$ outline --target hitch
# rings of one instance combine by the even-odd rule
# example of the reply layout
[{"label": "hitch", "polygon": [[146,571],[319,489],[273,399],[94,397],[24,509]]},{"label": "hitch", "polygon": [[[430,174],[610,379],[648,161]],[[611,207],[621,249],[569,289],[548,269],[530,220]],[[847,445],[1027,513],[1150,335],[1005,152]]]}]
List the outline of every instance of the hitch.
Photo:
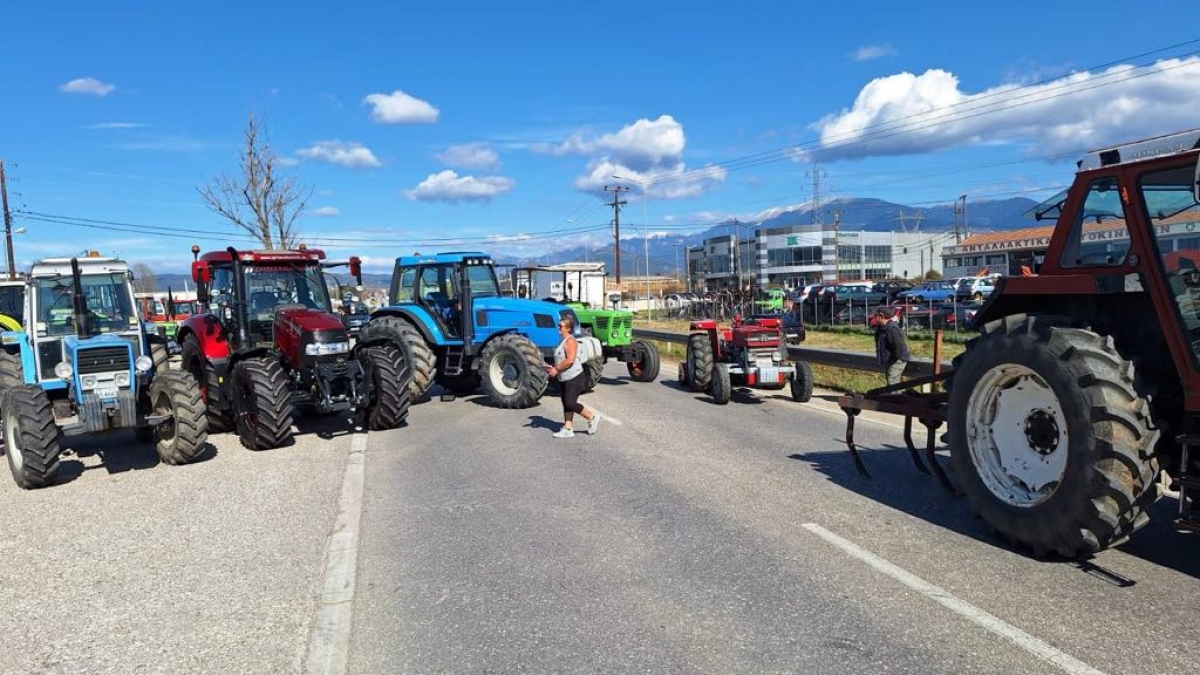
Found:
[{"label": "hitch", "polygon": [[[871,478],[854,441],[855,418],[864,410],[879,412],[904,416],[905,420],[903,435],[906,446],[916,469],[925,474],[933,474],[944,488],[957,496],[959,492],[954,486],[936,458],[937,431],[946,420],[947,394],[943,392],[919,393],[915,388],[928,384],[935,384],[946,380],[952,371],[947,370],[941,373],[871,390],[863,394],[851,394],[840,397],[838,403],[847,416],[846,442],[858,474]],[[914,417],[926,428],[925,459],[924,464],[912,436]]]}]

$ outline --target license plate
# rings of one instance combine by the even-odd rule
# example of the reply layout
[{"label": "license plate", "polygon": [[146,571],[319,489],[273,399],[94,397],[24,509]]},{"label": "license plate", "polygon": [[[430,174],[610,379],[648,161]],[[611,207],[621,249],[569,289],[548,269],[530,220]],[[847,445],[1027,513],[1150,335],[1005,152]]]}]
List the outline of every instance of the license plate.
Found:
[{"label": "license plate", "polygon": [[98,397],[105,399],[112,398],[116,398],[118,395],[119,389],[114,387],[107,387],[103,388],[97,388],[95,391]]}]

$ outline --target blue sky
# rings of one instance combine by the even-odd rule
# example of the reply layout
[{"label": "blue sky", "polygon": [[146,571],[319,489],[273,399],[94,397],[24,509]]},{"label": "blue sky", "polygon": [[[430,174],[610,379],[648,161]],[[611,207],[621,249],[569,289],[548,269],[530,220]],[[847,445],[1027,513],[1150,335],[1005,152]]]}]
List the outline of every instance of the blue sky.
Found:
[{"label": "blue sky", "polygon": [[[144,226],[193,230],[204,249],[237,232],[203,207],[195,188],[222,171],[233,172],[247,114],[260,114],[288,171],[313,190],[303,228],[306,239],[339,238],[334,254],[364,254],[377,269],[402,252],[473,248],[524,256],[604,239],[609,218],[600,189],[615,174],[642,179],[649,193],[644,212],[636,182],[622,219],[629,232],[679,232],[812,199],[812,159],[819,160],[823,197],[876,197],[916,205],[1039,193],[1068,182],[1079,149],[1200,125],[1200,42],[1142,55],[1200,37],[1200,5],[1182,2],[1142,2],[1134,15],[1094,4],[1009,2],[1002,9],[959,2],[746,3],[744,7],[687,2],[604,5],[556,2],[297,2],[130,3],[119,2],[6,3],[0,57],[0,158],[7,160],[13,209],[131,225],[124,232],[47,223],[18,215],[17,260],[96,248],[163,269],[183,270],[193,238],[152,235]],[[576,229],[556,239],[540,233]]]}]

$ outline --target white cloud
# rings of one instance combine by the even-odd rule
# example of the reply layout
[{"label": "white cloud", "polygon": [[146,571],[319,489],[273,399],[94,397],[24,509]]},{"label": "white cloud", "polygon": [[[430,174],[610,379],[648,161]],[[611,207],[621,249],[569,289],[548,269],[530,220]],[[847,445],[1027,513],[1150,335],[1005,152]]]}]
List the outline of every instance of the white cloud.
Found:
[{"label": "white cloud", "polygon": [[477,177],[473,176],[460,176],[452,170],[446,170],[430,175],[415,188],[402,192],[407,198],[417,201],[438,201],[449,202],[472,201],[488,201],[513,189],[515,182],[511,179],[498,176]]},{"label": "white cloud", "polygon": [[372,106],[371,116],[374,121],[385,124],[403,124],[434,123],[438,120],[439,110],[428,102],[411,96],[399,89],[390,94],[374,93],[369,95],[364,98],[363,102]]},{"label": "white cloud", "polygon": [[894,48],[890,45],[881,45],[861,46],[849,55],[852,60],[861,62],[872,60],[888,56],[892,56],[896,54]]},{"label": "white cloud", "polygon": [[373,168],[382,166],[382,162],[367,147],[355,142],[345,142],[337,140],[318,141],[311,147],[297,150],[295,154],[302,158],[325,162],[351,168]]},{"label": "white cloud", "polygon": [[72,79],[58,87],[61,92],[68,93],[94,95],[103,97],[115,90],[116,86],[91,77]]},{"label": "white cloud", "polygon": [[300,160],[294,157],[280,156],[276,158],[277,163],[281,166],[291,167],[300,165]]},{"label": "white cloud", "polygon": [[149,123],[133,122],[109,122],[107,123],[101,123],[86,125],[82,128],[88,130],[121,130],[145,128],[153,126]]},{"label": "white cloud", "polygon": [[612,177],[617,174],[637,186],[639,192],[643,185],[651,198],[672,199],[698,196],[726,179],[726,170],[720,167],[709,165],[698,170],[688,170],[683,160],[686,140],[682,125],[669,115],[662,115],[656,120],[640,119],[616,132],[593,137],[579,131],[563,142],[556,144],[538,144],[533,146],[534,151],[557,155],[600,155],[589,162],[584,173],[575,179],[574,186],[581,191],[592,192],[621,181]]},{"label": "white cloud", "polygon": [[310,212],[310,215],[315,217],[328,218],[340,216],[340,211],[336,207],[326,206],[317,208]]},{"label": "white cloud", "polygon": [[488,170],[496,168],[499,163],[499,156],[490,146],[484,143],[470,143],[451,146],[437,156],[440,161],[449,166],[459,168]]},{"label": "white cloud", "polygon": [[974,94],[960,91],[958,78],[950,72],[936,69],[917,75],[906,72],[874,80],[861,89],[852,107],[826,116],[812,126],[820,133],[820,158],[828,160],[873,156],[917,154],[970,144],[1021,143],[1041,154],[1072,152],[1195,126],[1195,100],[1200,91],[1200,57],[1162,60],[1143,71],[1129,65],[1118,65],[1099,72],[1078,72],[1050,83],[1028,87],[1012,84],[1000,85]]}]

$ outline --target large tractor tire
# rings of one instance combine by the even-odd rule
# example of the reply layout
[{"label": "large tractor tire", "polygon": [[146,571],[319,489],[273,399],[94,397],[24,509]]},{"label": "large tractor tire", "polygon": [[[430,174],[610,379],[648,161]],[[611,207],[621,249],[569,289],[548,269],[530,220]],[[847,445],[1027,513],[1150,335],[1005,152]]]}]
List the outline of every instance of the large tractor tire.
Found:
[{"label": "large tractor tire", "polygon": [[708,390],[712,377],[714,356],[711,342],[707,333],[694,333],[689,336],[686,356],[689,388],[695,392],[702,392]]},{"label": "large tractor tire", "polygon": [[231,374],[233,406],[237,431],[242,445],[248,449],[257,451],[280,447],[292,441],[293,407],[286,373],[278,362],[268,357],[253,357],[236,363]]},{"label": "large tractor tire", "polygon": [[795,371],[790,384],[791,396],[793,401],[803,403],[807,402],[811,399],[813,390],[813,373],[810,364],[805,361],[794,361]]},{"label": "large tractor tire", "polygon": [[409,382],[411,375],[402,349],[391,342],[384,342],[371,345],[359,350],[356,356],[365,377],[369,379],[372,396],[364,412],[365,422],[369,430],[375,431],[399,428],[406,422],[409,410]]},{"label": "large tractor tire", "polygon": [[156,371],[164,371],[169,369],[169,352],[165,344],[155,342],[150,344],[150,355]]},{"label": "large tractor tire", "polygon": [[654,344],[648,341],[639,340],[632,343],[637,348],[642,358],[627,362],[627,369],[632,380],[639,382],[653,382],[658,376],[660,369],[660,356]]},{"label": "large tractor tire", "polygon": [[523,409],[535,406],[547,387],[548,375],[543,367],[544,361],[540,352],[530,340],[520,334],[506,334],[495,338],[486,345],[481,353],[479,370],[484,390],[498,407]]},{"label": "large tractor tire", "polygon": [[362,337],[364,341],[380,337],[391,341],[400,346],[411,374],[409,385],[409,402],[415,403],[424,398],[434,382],[436,373],[436,357],[432,350],[416,328],[402,318],[391,316],[385,316],[373,319],[362,329]]},{"label": "large tractor tire", "polygon": [[4,350],[0,350],[0,390],[6,389],[24,384],[23,370],[21,359],[19,354],[10,353]]},{"label": "large tractor tire", "polygon": [[599,361],[590,361],[583,364],[584,372],[586,379],[586,383],[585,392],[592,392],[601,379],[603,371],[603,363]]},{"label": "large tractor tire", "polygon": [[728,365],[723,364],[715,364],[711,374],[709,389],[709,393],[715,403],[721,405],[725,405],[730,401],[732,392],[731,380]]},{"label": "large tractor tire", "polygon": [[220,385],[216,371],[205,357],[195,336],[189,334],[184,340],[181,347],[182,368],[193,376],[199,387],[199,391],[207,412],[207,432],[212,433],[221,433],[233,430],[236,426],[231,401],[223,400],[219,395]]},{"label": "large tractor tire", "polygon": [[150,428],[156,451],[162,462],[171,465],[181,465],[194,462],[204,451],[207,438],[207,422],[204,402],[200,395],[199,388],[191,374],[185,371],[164,369],[157,371],[149,387],[149,397],[153,412],[160,415],[169,415],[170,419]]},{"label": "large tractor tire", "polygon": [[3,414],[4,426],[4,451],[15,482],[22,488],[34,489],[52,485],[59,467],[60,452],[59,433],[49,399],[40,387],[20,384],[0,392],[0,410]]},{"label": "large tractor tire", "polygon": [[1160,432],[1153,427],[1148,402],[1135,391],[1135,367],[1118,353],[1111,338],[1074,326],[1065,317],[1017,315],[990,322],[954,362],[954,378],[960,384],[950,388],[948,417],[951,458],[960,487],[984,521],[1009,540],[1042,556],[1053,553],[1072,558],[1089,555],[1123,540],[1148,520],[1142,510],[1157,498],[1158,461],[1153,451]]}]

